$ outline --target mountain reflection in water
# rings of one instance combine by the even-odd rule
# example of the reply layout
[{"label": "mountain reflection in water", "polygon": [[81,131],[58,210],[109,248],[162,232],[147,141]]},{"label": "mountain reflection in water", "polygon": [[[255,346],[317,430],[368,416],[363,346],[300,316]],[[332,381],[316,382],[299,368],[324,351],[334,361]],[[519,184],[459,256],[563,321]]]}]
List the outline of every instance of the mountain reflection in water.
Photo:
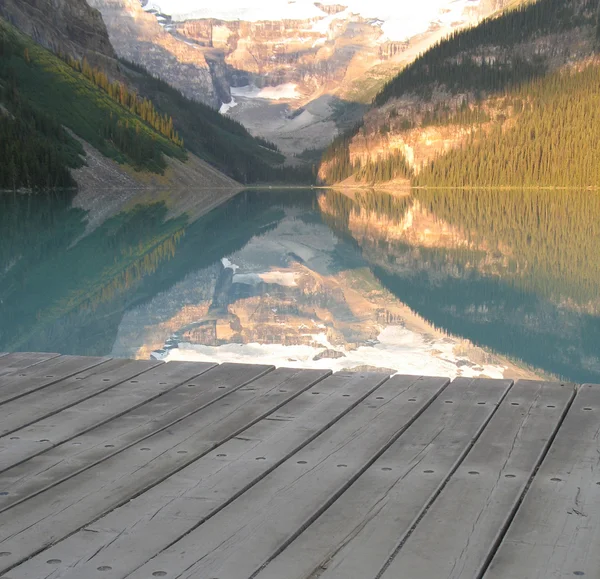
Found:
[{"label": "mountain reflection in water", "polygon": [[[125,207],[103,221],[56,194],[32,196],[6,194],[0,197],[0,351],[27,350],[92,355],[181,358],[188,350],[204,356],[222,351],[221,361],[241,359],[236,352],[277,355],[291,366],[302,361],[334,367],[363,364],[417,373],[433,363],[432,370],[468,375],[497,371],[498,361],[489,352],[577,382],[600,382],[600,195],[591,191],[441,191],[415,190],[410,197],[363,191],[344,194],[329,189],[243,192],[200,218],[192,194],[129,200]],[[420,350],[423,359],[401,362],[410,348]],[[460,343],[463,337],[486,351]]]}]

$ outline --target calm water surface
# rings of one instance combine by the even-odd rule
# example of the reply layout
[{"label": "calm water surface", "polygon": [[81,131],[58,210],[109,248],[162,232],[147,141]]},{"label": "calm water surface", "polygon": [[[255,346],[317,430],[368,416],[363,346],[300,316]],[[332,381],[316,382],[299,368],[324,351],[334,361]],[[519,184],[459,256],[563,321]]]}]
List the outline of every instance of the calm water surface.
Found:
[{"label": "calm water surface", "polygon": [[348,195],[332,191],[273,191],[245,191],[202,217],[194,194],[127,196],[119,204],[80,202],[55,196],[0,196],[0,351],[53,351],[72,354],[178,359],[261,360],[266,354],[292,366],[326,356],[319,364],[376,366],[413,371],[445,372],[447,363],[476,375],[492,360],[457,346],[462,338],[514,362],[577,382],[600,382],[600,197],[596,192],[504,191],[416,191],[411,197],[365,192]]}]

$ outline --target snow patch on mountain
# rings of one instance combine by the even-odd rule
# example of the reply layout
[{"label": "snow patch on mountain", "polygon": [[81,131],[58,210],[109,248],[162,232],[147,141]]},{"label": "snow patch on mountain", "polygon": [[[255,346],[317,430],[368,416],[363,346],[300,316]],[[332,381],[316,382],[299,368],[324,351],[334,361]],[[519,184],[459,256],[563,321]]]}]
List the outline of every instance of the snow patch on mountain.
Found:
[{"label": "snow patch on mountain", "polygon": [[[231,21],[239,20],[253,22],[259,21],[298,20],[315,19],[314,31],[326,33],[334,20],[345,19],[351,14],[356,14],[368,19],[373,19],[373,26],[380,26],[385,39],[394,40],[404,40],[427,30],[432,23],[448,26],[468,22],[470,18],[468,8],[477,6],[481,0],[421,0],[417,3],[407,0],[392,2],[388,0],[346,0],[342,3],[347,8],[342,12],[328,16],[311,0],[269,0],[262,2],[249,2],[249,0],[231,0],[226,3],[204,3],[200,0],[161,0],[160,6],[150,1],[144,9],[169,14],[176,20],[184,20],[198,18],[212,18]],[[322,2],[327,5],[335,2]]]},{"label": "snow patch on mountain", "polygon": [[239,97],[263,99],[268,100],[281,100],[296,99],[301,97],[301,94],[298,92],[296,83],[287,83],[274,86],[269,86],[261,88],[251,85],[240,87],[231,87],[231,95]]}]

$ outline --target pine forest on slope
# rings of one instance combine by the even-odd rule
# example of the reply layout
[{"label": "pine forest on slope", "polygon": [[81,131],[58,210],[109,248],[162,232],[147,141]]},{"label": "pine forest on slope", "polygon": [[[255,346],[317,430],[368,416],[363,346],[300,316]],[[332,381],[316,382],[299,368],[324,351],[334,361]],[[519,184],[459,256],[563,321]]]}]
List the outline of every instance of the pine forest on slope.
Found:
[{"label": "pine forest on slope", "polygon": [[105,156],[140,171],[163,173],[166,166],[165,155],[185,161],[187,154],[182,146],[242,183],[291,179],[313,179],[309,170],[302,174],[282,169],[283,157],[267,143],[256,140],[238,123],[221,115],[210,107],[191,101],[161,81],[151,77],[142,69],[123,63],[117,63],[118,80],[111,81],[107,73],[69,55],[60,58],[40,46],[0,18],[0,153],[4,161],[0,166],[0,189],[71,187],[76,185],[69,171],[86,163],[82,146],[66,129],[96,148]]},{"label": "pine forest on slope", "polygon": [[[353,131],[338,138],[323,155],[319,177],[326,183],[340,182],[353,174],[356,180],[374,183],[400,177],[422,186],[597,186],[600,175],[599,105],[600,101],[600,66],[595,56],[598,25],[598,0],[539,0],[534,4],[523,6],[471,29],[456,33],[424,54],[384,87],[375,100],[375,107]],[[452,143],[450,150],[442,146],[429,151],[418,139],[431,138],[431,134]],[[405,157],[411,152],[411,163]]]}]

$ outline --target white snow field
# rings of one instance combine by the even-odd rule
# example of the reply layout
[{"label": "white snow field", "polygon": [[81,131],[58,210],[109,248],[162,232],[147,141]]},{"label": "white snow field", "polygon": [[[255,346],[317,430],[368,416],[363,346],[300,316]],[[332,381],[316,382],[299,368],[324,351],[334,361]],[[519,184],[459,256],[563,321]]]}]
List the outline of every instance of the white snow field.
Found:
[{"label": "white snow field", "polygon": [[480,0],[421,0],[417,2],[406,0],[346,0],[342,2],[322,1],[324,5],[340,3],[348,9],[330,17],[316,6],[314,0],[268,0],[261,2],[246,0],[233,0],[221,3],[208,2],[204,0],[161,0],[146,5],[146,11],[153,8],[170,15],[176,20],[184,20],[194,18],[213,18],[231,21],[239,20],[250,21],[296,19],[315,19],[315,30],[326,32],[328,25],[336,19],[345,18],[351,13],[372,19],[375,26],[380,26],[385,38],[391,40],[404,40],[427,30],[432,22],[447,25],[470,20],[466,8],[478,5]]}]

